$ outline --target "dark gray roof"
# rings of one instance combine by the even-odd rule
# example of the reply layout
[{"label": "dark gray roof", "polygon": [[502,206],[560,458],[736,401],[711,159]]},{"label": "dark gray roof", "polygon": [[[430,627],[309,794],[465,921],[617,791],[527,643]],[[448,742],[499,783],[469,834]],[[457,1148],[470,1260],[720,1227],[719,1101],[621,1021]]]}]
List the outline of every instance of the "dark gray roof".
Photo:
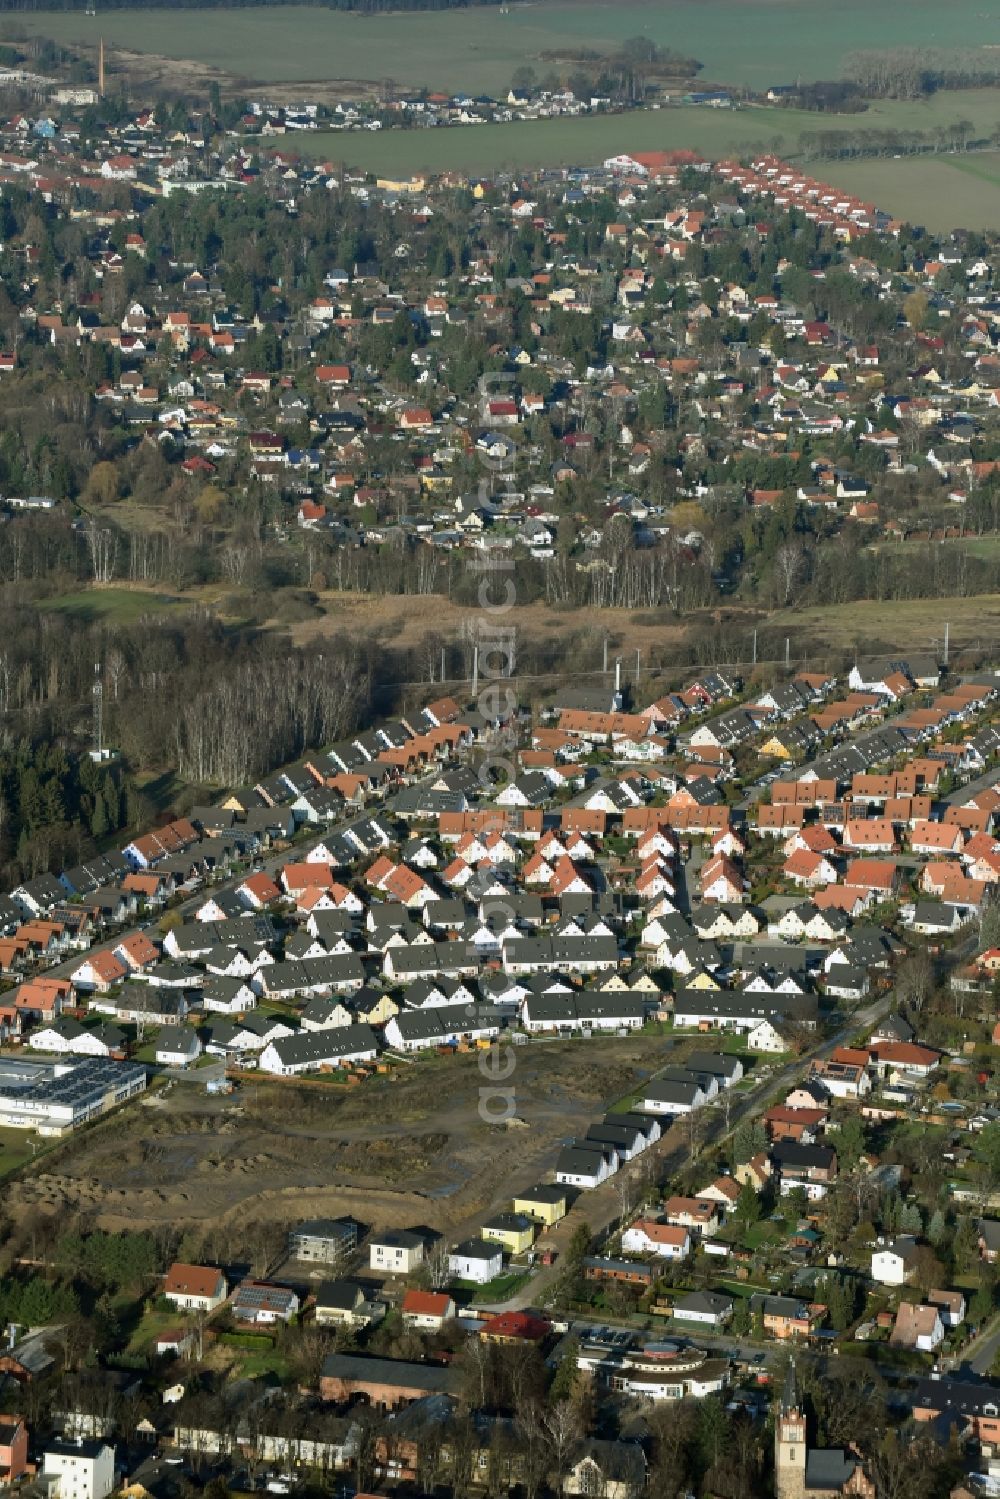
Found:
[{"label": "dark gray roof", "polygon": [[566,1201],[566,1190],[564,1186],[555,1184],[541,1184],[514,1193],[514,1198],[518,1200],[543,1203],[553,1205]]},{"label": "dark gray roof", "polygon": [[323,1377],[395,1387],[422,1389],[429,1393],[448,1393],[457,1389],[460,1376],[457,1370],[444,1366],[359,1355],[334,1353],[327,1356],[322,1367]]},{"label": "dark gray roof", "polygon": [[968,1417],[989,1413],[995,1416],[1000,1414],[1000,1386],[991,1382],[968,1379],[931,1378],[926,1376],[919,1381],[912,1399],[913,1408],[935,1412],[953,1412]]},{"label": "dark gray roof", "polygon": [[810,1489],[815,1490],[841,1492],[857,1466],[857,1460],[842,1449],[809,1449],[807,1457],[805,1485],[807,1493]]},{"label": "dark gray roof", "polygon": [[491,1262],[498,1254],[502,1256],[502,1246],[497,1242],[490,1242],[480,1239],[469,1239],[457,1244],[451,1252],[457,1256],[466,1259],[478,1259]]},{"label": "dark gray roof", "polygon": [[679,1298],[674,1305],[674,1315],[686,1311],[705,1314],[720,1315],[733,1307],[733,1297],[727,1294],[709,1291],[695,1291]]},{"label": "dark gray roof", "polygon": [[357,1023],[335,1028],[278,1038],[273,1043],[276,1054],[283,1066],[308,1065],[312,1064],[319,1066],[328,1061],[376,1052],[377,1044],[375,1034],[367,1024]]},{"label": "dark gray roof", "polygon": [[717,1078],[727,1078],[734,1077],[740,1065],[739,1059],[733,1056],[707,1051],[695,1051],[688,1056],[686,1063],[691,1072],[708,1074]]},{"label": "dark gray roof", "polygon": [[359,1283],[351,1280],[323,1281],[316,1294],[316,1308],[328,1308],[338,1310],[353,1310],[364,1297],[364,1292]]}]

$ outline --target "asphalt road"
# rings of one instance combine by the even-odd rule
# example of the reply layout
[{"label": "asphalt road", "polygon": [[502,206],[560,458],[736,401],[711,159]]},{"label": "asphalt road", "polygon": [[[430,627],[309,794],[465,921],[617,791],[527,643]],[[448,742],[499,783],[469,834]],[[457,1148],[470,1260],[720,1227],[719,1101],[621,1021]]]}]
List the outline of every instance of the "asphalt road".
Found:
[{"label": "asphalt road", "polygon": [[981,791],[994,787],[1000,780],[1000,769],[994,768],[986,773],[946,794],[938,799],[947,804],[956,805],[962,805]]}]

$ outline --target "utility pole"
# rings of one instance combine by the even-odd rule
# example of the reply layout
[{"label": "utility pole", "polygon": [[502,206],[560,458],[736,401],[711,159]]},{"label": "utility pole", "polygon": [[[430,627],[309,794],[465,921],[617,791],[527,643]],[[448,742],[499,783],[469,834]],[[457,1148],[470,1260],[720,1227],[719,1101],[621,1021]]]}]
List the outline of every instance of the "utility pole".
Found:
[{"label": "utility pole", "polygon": [[752,665],[755,666],[757,661],[757,648],[758,632],[756,626],[753,631],[752,654]]},{"label": "utility pole", "polygon": [[478,660],[479,650],[478,644],[474,646],[473,667],[472,694],[475,699],[478,695],[478,676],[479,664]]},{"label": "utility pole", "polygon": [[950,623],[946,622],[944,638],[944,666],[947,668],[949,661],[949,649]]},{"label": "utility pole", "polygon": [[638,688],[640,677],[640,670],[641,652],[639,647],[636,648],[636,668],[635,679],[636,685]]},{"label": "utility pole", "polygon": [[443,683],[445,679],[446,659],[446,649],[442,645],[441,653],[440,681]]},{"label": "utility pole", "polygon": [[785,645],[785,665],[787,671],[790,665],[790,638],[786,636]]},{"label": "utility pole", "polygon": [[608,671],[608,638],[606,635],[603,642],[603,672],[605,676]]}]

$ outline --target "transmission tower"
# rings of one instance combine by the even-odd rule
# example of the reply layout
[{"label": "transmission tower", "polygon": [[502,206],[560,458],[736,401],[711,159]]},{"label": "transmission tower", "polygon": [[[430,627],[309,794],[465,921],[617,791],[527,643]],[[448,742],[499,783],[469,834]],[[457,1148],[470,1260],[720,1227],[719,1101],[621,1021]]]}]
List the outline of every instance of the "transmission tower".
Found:
[{"label": "transmission tower", "polygon": [[92,689],[93,707],[93,722],[94,744],[93,758],[99,760],[103,758],[103,687],[100,662],[95,664],[94,684]]}]

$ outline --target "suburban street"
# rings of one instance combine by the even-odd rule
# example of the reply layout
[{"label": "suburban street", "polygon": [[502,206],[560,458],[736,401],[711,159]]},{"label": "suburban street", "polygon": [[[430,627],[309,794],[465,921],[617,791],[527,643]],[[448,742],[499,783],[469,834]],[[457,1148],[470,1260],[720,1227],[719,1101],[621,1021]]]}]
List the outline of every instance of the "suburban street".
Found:
[{"label": "suburban street", "polygon": [[[762,1113],[806,1072],[811,1061],[826,1058],[860,1029],[868,1029],[890,1011],[894,998],[891,990],[854,1013],[836,1033],[768,1075],[756,1089],[741,1094],[731,1103],[728,1119],[719,1098],[703,1109],[704,1129],[698,1155],[721,1144],[746,1119]],[[595,1244],[601,1246],[620,1224],[622,1213],[621,1178],[613,1177],[594,1190],[581,1192],[561,1222],[544,1232],[545,1243],[558,1251],[555,1264],[539,1268],[520,1292],[492,1309],[498,1311],[542,1306],[564,1272],[563,1258],[579,1225],[587,1224]],[[685,1125],[675,1123],[649,1151],[656,1179],[666,1180],[685,1164],[689,1148],[683,1137]]]},{"label": "suburban street", "polygon": [[[208,896],[233,891],[244,881],[251,869],[264,871],[273,878],[286,863],[303,861],[314,847],[363,817],[376,815],[382,812],[391,814],[398,792],[363,811],[355,811],[340,820],[288,845],[279,851],[269,853],[252,865],[241,865],[236,873],[217,883],[206,882],[196,892],[169,910],[178,913],[182,921],[187,921]],[[84,953],[79,953],[43,971],[45,977],[68,977],[86,956],[113,949],[128,937],[157,925],[157,917],[145,922],[135,923],[96,943]]]}]

